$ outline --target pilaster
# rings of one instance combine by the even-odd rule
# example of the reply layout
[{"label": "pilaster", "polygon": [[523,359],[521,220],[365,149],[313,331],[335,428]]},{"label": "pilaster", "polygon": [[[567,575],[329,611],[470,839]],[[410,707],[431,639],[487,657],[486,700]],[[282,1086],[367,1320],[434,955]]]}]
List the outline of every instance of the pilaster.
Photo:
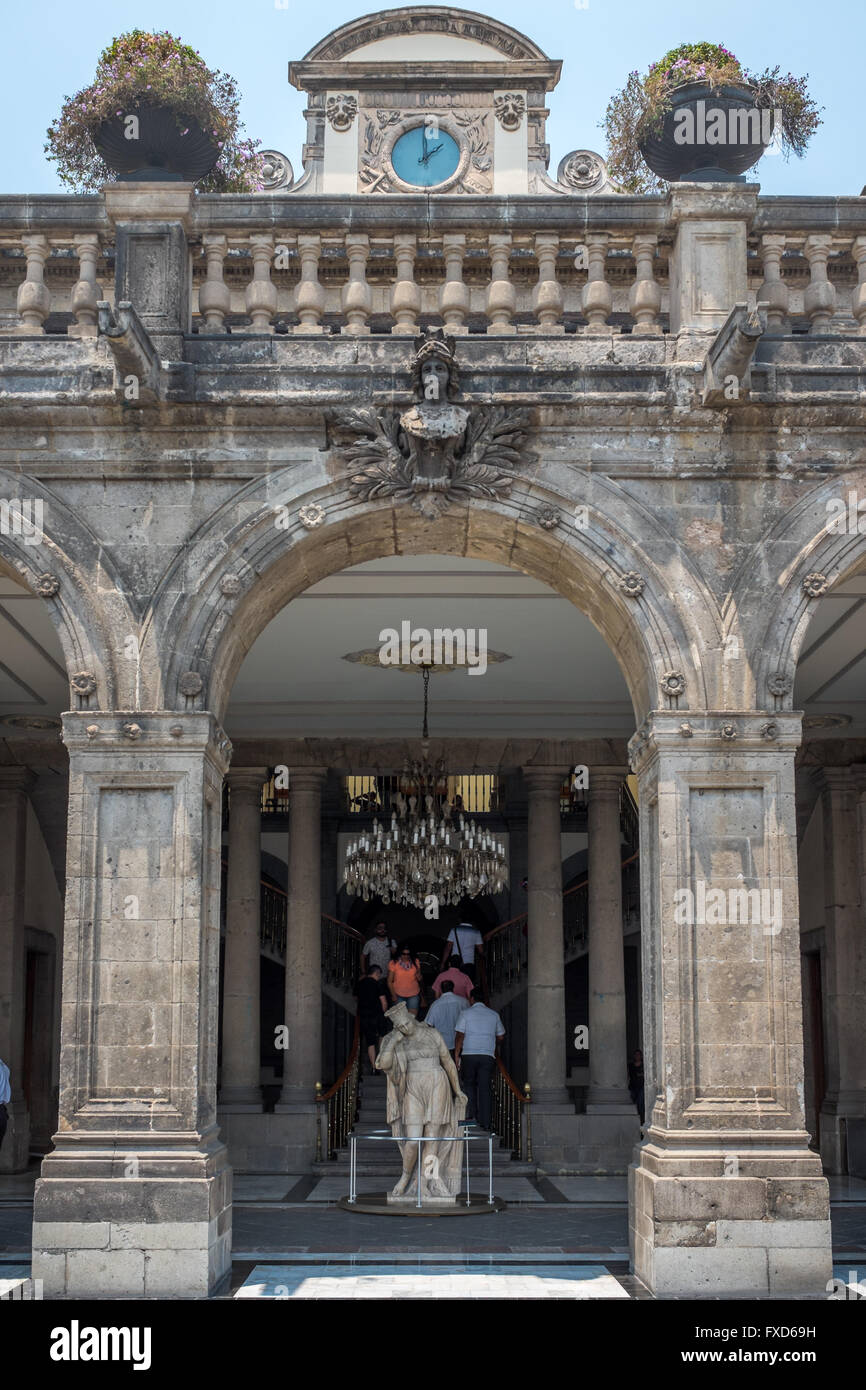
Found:
[{"label": "pilaster", "polygon": [[801,738],[799,713],[653,713],[633,738],[630,749],[640,788],[646,1096],[649,1124],[630,1171],[633,1270],[656,1294],[823,1294],[831,1273],[828,1187],[804,1127],[802,1033],[793,756]]}]

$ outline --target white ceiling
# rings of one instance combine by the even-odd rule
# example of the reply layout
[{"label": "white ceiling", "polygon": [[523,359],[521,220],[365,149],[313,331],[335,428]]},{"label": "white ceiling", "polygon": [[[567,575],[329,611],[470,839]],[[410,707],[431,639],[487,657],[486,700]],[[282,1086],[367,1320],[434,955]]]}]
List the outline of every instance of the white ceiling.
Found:
[{"label": "white ceiling", "polygon": [[[627,737],[635,727],[630,700],[617,660],[588,620],[570,603],[533,578],[485,561],[439,556],[392,557],[360,565],[324,580],[293,601],[270,623],[251,650],[236,680],[226,722],[229,735],[368,736],[414,733],[421,729],[421,676],[345,662],[346,653],[379,646],[379,631],[410,621],[413,627],[487,628],[488,646],[511,658],[476,677],[461,670],[431,677],[430,733],[436,736]],[[851,721],[825,732],[866,736],[866,573],[827,594],[817,606],[797,675],[794,703],[811,717],[844,716]],[[61,652],[46,603],[4,576],[0,580],[0,735],[15,737],[7,716],[55,718],[70,705]]]}]

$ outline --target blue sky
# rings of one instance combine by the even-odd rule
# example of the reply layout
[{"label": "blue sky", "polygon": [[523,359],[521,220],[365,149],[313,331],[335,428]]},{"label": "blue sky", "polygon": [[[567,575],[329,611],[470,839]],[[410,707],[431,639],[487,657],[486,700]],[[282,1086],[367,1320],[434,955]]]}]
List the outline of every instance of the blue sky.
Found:
[{"label": "blue sky", "polygon": [[[866,35],[866,6],[862,0],[824,0],[820,5],[802,0],[730,0],[717,5],[696,0],[588,0],[587,8],[577,8],[573,0],[500,0],[477,8],[528,34],[552,57],[563,59],[562,81],[549,98],[552,173],[563,155],[575,147],[605,151],[600,122],[610,95],[622,85],[630,68],[643,70],[676,43],[707,40],[725,44],[751,69],[780,64],[784,73],[809,74],[812,97],[824,108],[823,123],[803,160],[765,157],[756,173],[765,194],[858,194],[866,182],[866,155],[863,151],[862,66]],[[0,99],[4,136],[0,149],[0,190],[9,193],[49,193],[63,190],[43,153],[44,133],[65,97],[91,81],[98,53],[114,36],[131,28],[168,29],[199,49],[209,65],[229,72],[238,81],[247,133],[288,155],[299,175],[304,128],[302,96],[287,84],[287,65],[339,24],[384,6],[333,0],[317,5],[304,0],[288,0],[287,8],[277,8],[276,0],[147,0],[42,0],[38,6],[11,5],[3,20],[6,56]]]}]

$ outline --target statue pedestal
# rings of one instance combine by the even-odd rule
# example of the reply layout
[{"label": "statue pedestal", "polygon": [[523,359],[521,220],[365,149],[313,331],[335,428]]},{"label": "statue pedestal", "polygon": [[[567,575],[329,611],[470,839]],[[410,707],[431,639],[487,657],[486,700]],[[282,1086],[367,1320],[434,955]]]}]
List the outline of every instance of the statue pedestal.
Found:
[{"label": "statue pedestal", "polygon": [[[428,1195],[422,1191],[421,1208],[441,1208],[455,1205],[458,1199],[456,1195],[442,1196],[434,1196]],[[409,1206],[417,1208],[417,1190],[408,1191],[396,1197],[389,1191],[387,1198],[388,1205],[405,1207]]]}]

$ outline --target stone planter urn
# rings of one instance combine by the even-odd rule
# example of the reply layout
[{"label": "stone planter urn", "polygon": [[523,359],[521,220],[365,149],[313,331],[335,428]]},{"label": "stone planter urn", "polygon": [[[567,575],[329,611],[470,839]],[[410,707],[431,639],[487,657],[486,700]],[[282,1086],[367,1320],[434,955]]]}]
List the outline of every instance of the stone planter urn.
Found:
[{"label": "stone planter urn", "polygon": [[714,91],[704,82],[689,82],[675,88],[671,96],[671,105],[660,128],[649,132],[638,141],[641,155],[654,174],[668,181],[742,181],[741,176],[757,162],[772,139],[775,117],[774,110],[755,106],[755,88],[748,85],[726,85]]},{"label": "stone planter urn", "polygon": [[[216,164],[220,152],[217,144],[203,132],[198,123],[167,107],[152,107],[143,105],[101,124],[92,137],[96,149],[119,181],[195,182],[205,177]],[[137,121],[137,128],[129,122],[131,116]]]}]

